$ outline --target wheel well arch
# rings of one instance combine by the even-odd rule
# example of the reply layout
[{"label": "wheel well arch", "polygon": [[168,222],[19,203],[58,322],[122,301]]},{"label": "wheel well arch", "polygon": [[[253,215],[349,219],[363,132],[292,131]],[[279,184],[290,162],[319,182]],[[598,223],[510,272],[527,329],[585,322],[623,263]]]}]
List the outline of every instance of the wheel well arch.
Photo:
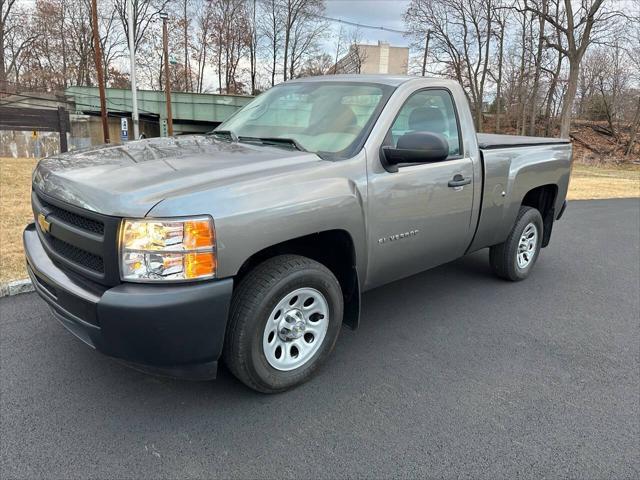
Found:
[{"label": "wheel well arch", "polygon": [[542,247],[546,247],[549,243],[551,235],[553,224],[555,217],[555,203],[558,192],[558,186],[554,184],[548,184],[536,187],[528,191],[523,198],[521,205],[536,208],[540,213],[543,219],[543,232]]},{"label": "wheel well arch", "polygon": [[235,276],[235,285],[239,284],[244,277],[257,265],[275,256],[285,254],[296,254],[310,258],[326,266],[336,277],[342,289],[344,300],[344,310],[343,323],[354,329],[358,327],[360,308],[360,287],[356,263],[356,255],[354,242],[350,234],[346,230],[337,229],[319,232],[288,240],[267,247],[251,255],[242,265]]}]

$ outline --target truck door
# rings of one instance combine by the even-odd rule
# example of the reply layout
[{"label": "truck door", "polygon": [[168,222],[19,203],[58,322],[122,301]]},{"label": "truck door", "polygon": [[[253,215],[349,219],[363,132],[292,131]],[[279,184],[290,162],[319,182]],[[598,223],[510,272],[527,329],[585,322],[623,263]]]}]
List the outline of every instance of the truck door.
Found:
[{"label": "truck door", "polygon": [[382,168],[368,169],[369,259],[366,287],[370,288],[429,268],[455,259],[463,255],[471,240],[474,170],[472,159],[464,152],[459,120],[451,93],[447,89],[427,88],[411,94],[400,109],[385,138],[384,145],[396,146],[399,137],[407,133],[425,131],[442,134],[449,141],[449,156],[444,160],[432,163],[418,163],[399,165],[397,172],[390,172]]}]

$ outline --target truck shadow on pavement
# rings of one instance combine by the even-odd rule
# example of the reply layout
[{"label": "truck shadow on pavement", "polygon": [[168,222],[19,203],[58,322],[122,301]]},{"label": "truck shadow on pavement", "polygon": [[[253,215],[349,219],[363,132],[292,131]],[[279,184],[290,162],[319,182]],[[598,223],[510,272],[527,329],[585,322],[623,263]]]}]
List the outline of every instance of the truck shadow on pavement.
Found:
[{"label": "truck shadow on pavement", "polygon": [[[320,382],[328,381],[328,376],[332,376],[337,368],[343,372],[356,371],[360,366],[351,367],[348,363],[359,365],[366,369],[367,359],[377,348],[375,344],[383,338],[398,336],[398,328],[409,329],[421,332],[414,339],[429,335],[430,320],[440,319],[442,311],[447,308],[447,303],[459,298],[460,292],[472,288],[474,284],[483,281],[492,284],[506,284],[493,276],[488,265],[488,252],[481,251],[428,271],[382,286],[363,295],[360,328],[355,332],[344,326],[334,352],[320,372]],[[133,370],[120,362],[87,350],[78,353],[96,369],[106,369],[95,382],[135,382],[145,386],[136,392],[137,401],[150,397],[179,395],[182,400],[209,397],[209,401],[232,400],[235,405],[237,401],[251,402],[257,399],[261,402],[267,402],[280,396],[292,393],[270,396],[255,393],[236,380],[222,362],[219,368],[218,377],[214,382],[193,382],[149,375]],[[315,378],[298,389],[314,389],[314,383],[318,385],[319,379]],[[350,383],[349,375],[345,375],[344,381]],[[70,343],[76,341],[69,336]],[[337,381],[334,375],[332,382]],[[109,385],[109,389],[117,386]]]},{"label": "truck shadow on pavement", "polygon": [[[180,405],[180,416],[206,411],[215,416],[220,412],[235,411],[241,417],[249,404],[269,405],[313,395],[322,390],[324,396],[340,398],[343,390],[347,390],[364,381],[384,381],[386,375],[395,375],[388,366],[399,357],[403,360],[403,352],[423,352],[430,347],[425,338],[444,341],[432,327],[455,320],[449,318],[450,308],[460,296],[460,292],[476,288],[491,289],[495,287],[489,267],[486,252],[479,252],[440,267],[367,292],[363,297],[360,328],[354,332],[344,326],[332,355],[316,377],[303,386],[284,394],[268,396],[255,393],[237,381],[222,364],[219,369],[217,380],[212,382],[191,382],[143,374],[87,348],[62,328],[51,316],[45,304],[33,294],[29,295],[32,304],[37,302],[39,311],[38,324],[41,339],[47,338],[46,347],[28,356],[33,364],[22,364],[22,371],[38,372],[37,377],[44,379],[37,389],[46,395],[48,390],[57,391],[64,385],[66,398],[72,405],[76,400],[100,410],[117,410],[129,418],[137,415],[154,417],[155,423],[167,417],[156,415]],[[392,338],[393,347],[380,357],[379,345]],[[392,362],[385,354],[396,355]]]}]

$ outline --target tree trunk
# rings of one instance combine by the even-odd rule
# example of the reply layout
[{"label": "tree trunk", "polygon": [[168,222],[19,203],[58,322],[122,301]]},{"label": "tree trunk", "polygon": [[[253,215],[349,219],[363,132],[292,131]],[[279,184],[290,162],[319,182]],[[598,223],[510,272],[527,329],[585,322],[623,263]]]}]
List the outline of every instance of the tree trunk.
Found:
[{"label": "tree trunk", "polygon": [[572,113],[573,105],[577,90],[578,79],[580,63],[579,59],[570,59],[570,65],[569,76],[567,85],[567,89],[563,98],[562,107],[560,118],[560,138],[568,139],[570,132]]},{"label": "tree trunk", "polygon": [[218,35],[218,40],[217,59],[218,81],[219,84],[218,93],[222,93],[223,84],[222,83],[222,31],[220,28]]},{"label": "tree trunk", "polygon": [[479,104],[476,110],[476,127],[478,132],[482,132],[483,124],[482,102],[483,101],[478,101]]},{"label": "tree trunk", "polygon": [[426,69],[428,56],[428,52],[430,39],[431,32],[430,29],[427,33],[425,44],[423,59],[422,68],[422,76],[424,77],[426,74]]},{"label": "tree trunk", "polygon": [[639,96],[636,110],[633,121],[631,127],[631,134],[628,145],[625,152],[625,156],[629,156],[631,154],[638,132],[640,125],[640,96]]},{"label": "tree trunk", "polygon": [[275,77],[277,65],[278,35],[278,24],[276,16],[276,7],[272,0],[271,7],[270,17],[271,25],[272,45],[272,60],[271,83],[272,88],[275,84]]},{"label": "tree trunk", "polygon": [[526,25],[527,21],[526,16],[526,10],[522,22],[521,46],[522,48],[520,59],[518,87],[518,106],[516,124],[516,128],[517,132],[521,132],[524,129],[523,124],[525,105],[524,85],[525,65],[526,39]]},{"label": "tree trunk", "polygon": [[4,28],[3,23],[0,27],[0,98],[7,92],[6,77],[7,73],[5,69],[5,51]]},{"label": "tree trunk", "polygon": [[[533,86],[531,94],[531,107],[529,123],[529,135],[534,136],[536,132],[536,119],[538,110],[537,107],[537,100],[542,63],[543,50],[545,34],[545,18],[542,16],[539,17],[539,31],[534,78]],[[546,16],[547,10],[546,0],[543,5],[543,11]]]},{"label": "tree trunk", "polygon": [[551,129],[553,122],[552,107],[552,103],[557,87],[558,81],[562,66],[562,62],[564,57],[562,52],[558,52],[558,58],[555,71],[553,73],[547,97],[545,112],[545,131],[544,135],[548,137],[551,133]]},{"label": "tree trunk", "polygon": [[501,127],[502,101],[502,85],[503,65],[504,43],[504,22],[499,24],[501,30],[500,35],[498,57],[498,76],[497,81],[496,104],[496,133],[500,133]]},{"label": "tree trunk", "polygon": [[273,56],[272,60],[273,60],[272,64],[271,81],[272,88],[275,84],[275,76],[277,65],[277,48],[274,44],[273,51]]},{"label": "tree trunk", "polygon": [[[68,85],[67,58],[67,42],[64,34],[65,22],[65,5],[63,1],[61,4],[61,9],[60,28],[59,33],[61,41],[62,72],[63,80],[63,87],[66,89]],[[105,75],[105,83],[107,81]]]},{"label": "tree trunk", "polygon": [[287,17],[287,20],[285,34],[284,50],[283,57],[284,55],[283,63],[284,67],[283,76],[283,81],[287,81],[288,66],[289,46],[290,41],[291,25],[290,21],[291,15],[290,10]]},{"label": "tree trunk", "polygon": [[256,94],[256,90],[257,50],[257,36],[256,13],[256,0],[253,0],[252,11],[252,34],[250,50],[250,60],[251,64],[250,66],[251,88],[251,94],[254,95]]}]

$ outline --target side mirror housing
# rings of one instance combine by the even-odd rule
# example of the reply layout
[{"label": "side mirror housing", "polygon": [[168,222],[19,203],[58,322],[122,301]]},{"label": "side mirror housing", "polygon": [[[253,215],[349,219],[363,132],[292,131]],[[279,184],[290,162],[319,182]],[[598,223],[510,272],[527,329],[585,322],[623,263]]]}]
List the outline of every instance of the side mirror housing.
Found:
[{"label": "side mirror housing", "polygon": [[385,167],[388,171],[397,171],[397,165],[404,163],[427,163],[438,162],[446,159],[449,154],[449,145],[447,140],[443,135],[430,132],[415,132],[401,136],[398,140],[396,149],[390,146],[383,146],[380,153]]}]

